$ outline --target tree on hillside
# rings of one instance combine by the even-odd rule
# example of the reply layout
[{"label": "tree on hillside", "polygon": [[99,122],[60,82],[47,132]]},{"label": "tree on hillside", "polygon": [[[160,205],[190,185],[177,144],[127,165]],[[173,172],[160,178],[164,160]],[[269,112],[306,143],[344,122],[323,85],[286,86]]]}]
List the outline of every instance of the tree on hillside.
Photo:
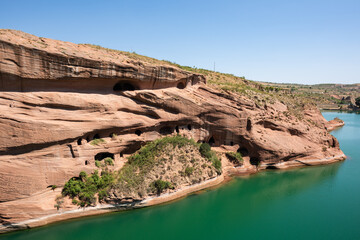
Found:
[{"label": "tree on hillside", "polygon": [[359,108],[360,106],[360,97],[359,97],[355,99],[355,103]]}]

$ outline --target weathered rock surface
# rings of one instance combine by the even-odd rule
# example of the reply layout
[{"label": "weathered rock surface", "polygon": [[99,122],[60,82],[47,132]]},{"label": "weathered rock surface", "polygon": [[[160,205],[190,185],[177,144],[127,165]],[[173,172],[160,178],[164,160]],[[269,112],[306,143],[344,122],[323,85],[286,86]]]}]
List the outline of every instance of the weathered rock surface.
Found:
[{"label": "weathered rock surface", "polygon": [[[126,156],[140,148],[144,143],[175,132],[193,138],[197,141],[207,142],[216,147],[232,147],[241,152],[244,157],[249,160],[249,166],[261,164],[262,168],[287,163],[299,163],[317,159],[317,164],[328,163],[327,159],[338,160],[345,158],[336,139],[327,132],[328,124],[316,107],[306,107],[304,119],[299,119],[288,114],[287,106],[280,102],[270,103],[263,107],[244,97],[237,94],[220,92],[207,86],[204,76],[188,72],[169,65],[152,64],[132,59],[120,53],[98,50],[91,47],[37,37],[17,31],[7,30],[0,30],[0,139],[0,223],[13,223],[49,215],[57,212],[54,206],[55,196],[60,193],[59,189],[52,191],[48,187],[56,184],[60,189],[67,180],[84,170],[90,173],[95,169],[96,154],[107,153],[113,154],[115,162],[114,170],[121,168],[126,161]],[[95,138],[103,138],[106,142],[95,146],[89,143]]]}]

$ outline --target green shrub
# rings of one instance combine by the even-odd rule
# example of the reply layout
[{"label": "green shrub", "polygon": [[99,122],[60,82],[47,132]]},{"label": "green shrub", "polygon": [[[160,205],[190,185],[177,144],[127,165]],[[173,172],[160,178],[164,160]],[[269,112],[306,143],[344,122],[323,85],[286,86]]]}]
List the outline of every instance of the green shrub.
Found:
[{"label": "green shrub", "polygon": [[103,189],[99,191],[98,195],[99,201],[101,201],[110,194],[107,193],[109,192],[104,189]]},{"label": "green shrub", "polygon": [[113,166],[114,165],[113,160],[111,157],[108,157],[104,159],[105,165],[109,165]]},{"label": "green shrub", "polygon": [[71,178],[65,185],[62,191],[62,196],[68,196],[72,198],[78,197],[79,199],[78,204],[83,207],[84,206],[94,205],[96,202],[95,194],[99,192],[102,200],[104,195],[113,183],[114,179],[113,173],[106,171],[102,171],[101,175],[100,177],[97,170],[89,176],[85,172],[81,172],[79,178]]},{"label": "green shrub", "polygon": [[86,179],[87,175],[88,174],[84,171],[81,171],[79,175],[79,176],[82,180]]},{"label": "green shrub", "polygon": [[211,157],[211,148],[209,144],[207,143],[202,143],[200,146],[199,150],[202,156],[208,159]]},{"label": "green shrub", "polygon": [[105,142],[105,140],[101,138],[97,139],[94,139],[89,143],[94,146],[100,145],[100,144]]},{"label": "green shrub", "polygon": [[357,97],[355,100],[355,104],[359,107],[360,107],[360,97]]},{"label": "green shrub", "polygon": [[165,189],[173,188],[172,184],[170,182],[161,180],[162,179],[159,179],[155,181],[150,184],[150,187],[155,190],[156,190],[158,194],[162,193]]},{"label": "green shrub", "polygon": [[72,204],[77,205],[79,203],[78,200],[74,199],[72,199]]},{"label": "green shrub", "polygon": [[241,153],[237,152],[227,152],[226,155],[229,160],[233,163],[238,164],[236,165],[241,165],[243,163],[243,159]]},{"label": "green shrub", "polygon": [[101,165],[100,161],[96,160],[95,161],[95,166],[99,168],[101,167]]},{"label": "green shrub", "polygon": [[51,185],[51,189],[54,190],[58,187],[55,185]]},{"label": "green shrub", "polygon": [[188,176],[192,175],[193,171],[194,171],[194,167],[186,167],[184,173],[185,171],[185,175]]},{"label": "green shrub", "polygon": [[222,170],[222,166],[221,161],[217,158],[215,159],[214,159],[212,163],[213,163],[213,165],[216,169],[218,174],[221,174]]},{"label": "green shrub", "polygon": [[215,152],[211,150],[210,144],[204,143],[202,145],[201,143],[199,150],[202,156],[206,158],[207,159],[212,162],[212,164],[216,169],[218,174],[221,174],[222,170],[221,166],[221,162],[218,158]]}]

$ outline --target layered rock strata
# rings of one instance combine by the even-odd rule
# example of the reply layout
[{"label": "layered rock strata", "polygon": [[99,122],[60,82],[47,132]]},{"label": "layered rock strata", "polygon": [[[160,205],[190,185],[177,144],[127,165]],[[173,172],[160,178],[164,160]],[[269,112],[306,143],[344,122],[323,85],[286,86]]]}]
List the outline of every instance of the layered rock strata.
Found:
[{"label": "layered rock strata", "polygon": [[[136,151],[145,143],[170,134],[180,134],[201,142],[207,142],[220,151],[240,151],[247,162],[240,168],[236,169],[223,157],[224,173],[248,173],[261,169],[322,164],[345,159],[337,140],[327,132],[329,125],[316,107],[304,107],[304,119],[290,116],[286,105],[278,101],[261,106],[246,97],[234,93],[218,91],[206,85],[206,77],[192,73],[164,63],[149,63],[131,58],[121,53],[81,45],[42,38],[12,30],[0,30],[0,135],[0,181],[0,221],[5,229],[12,224],[41,218],[58,213],[54,206],[55,198],[66,181],[84,170],[89,173],[95,170],[95,160],[104,156],[114,157],[115,169],[120,169],[126,161],[126,157]],[[102,138],[104,142],[95,146],[90,141]],[[59,186],[55,191],[50,190],[51,185]],[[70,210],[76,207],[68,204]]]}]

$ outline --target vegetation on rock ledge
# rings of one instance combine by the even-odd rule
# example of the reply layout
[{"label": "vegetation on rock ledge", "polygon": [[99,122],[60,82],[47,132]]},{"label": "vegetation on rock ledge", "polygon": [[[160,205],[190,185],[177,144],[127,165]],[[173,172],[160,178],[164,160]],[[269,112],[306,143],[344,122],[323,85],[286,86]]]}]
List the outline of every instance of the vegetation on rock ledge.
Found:
[{"label": "vegetation on rock ledge", "polygon": [[109,158],[104,159],[104,165],[98,161],[94,162],[97,167],[101,167],[101,174],[97,171],[88,176],[85,172],[81,172],[79,176],[72,178],[66,183],[62,192],[63,196],[68,196],[74,199],[73,203],[82,206],[94,205],[96,202],[96,193],[100,202],[106,197],[116,196],[117,199],[141,199],[149,195],[160,194],[167,189],[173,189],[177,187],[186,186],[197,183],[216,176],[221,173],[221,162],[208,144],[198,144],[192,139],[188,139],[179,135],[175,135],[162,138],[148,143],[135,153],[129,157],[127,162],[119,171],[109,172],[106,166],[113,165],[113,159]]},{"label": "vegetation on rock ledge", "polygon": [[98,193],[99,202],[108,195],[108,191],[114,180],[114,176],[113,173],[106,171],[102,171],[100,177],[97,170],[89,176],[83,171],[80,173],[78,178],[74,177],[69,180],[65,185],[62,191],[62,196],[68,196],[73,198],[73,204],[77,204],[83,207],[92,205],[96,203],[95,193]]},{"label": "vegetation on rock ledge", "polygon": [[229,160],[233,163],[237,165],[242,165],[243,161],[243,159],[241,153],[237,152],[227,152],[226,155]]}]

